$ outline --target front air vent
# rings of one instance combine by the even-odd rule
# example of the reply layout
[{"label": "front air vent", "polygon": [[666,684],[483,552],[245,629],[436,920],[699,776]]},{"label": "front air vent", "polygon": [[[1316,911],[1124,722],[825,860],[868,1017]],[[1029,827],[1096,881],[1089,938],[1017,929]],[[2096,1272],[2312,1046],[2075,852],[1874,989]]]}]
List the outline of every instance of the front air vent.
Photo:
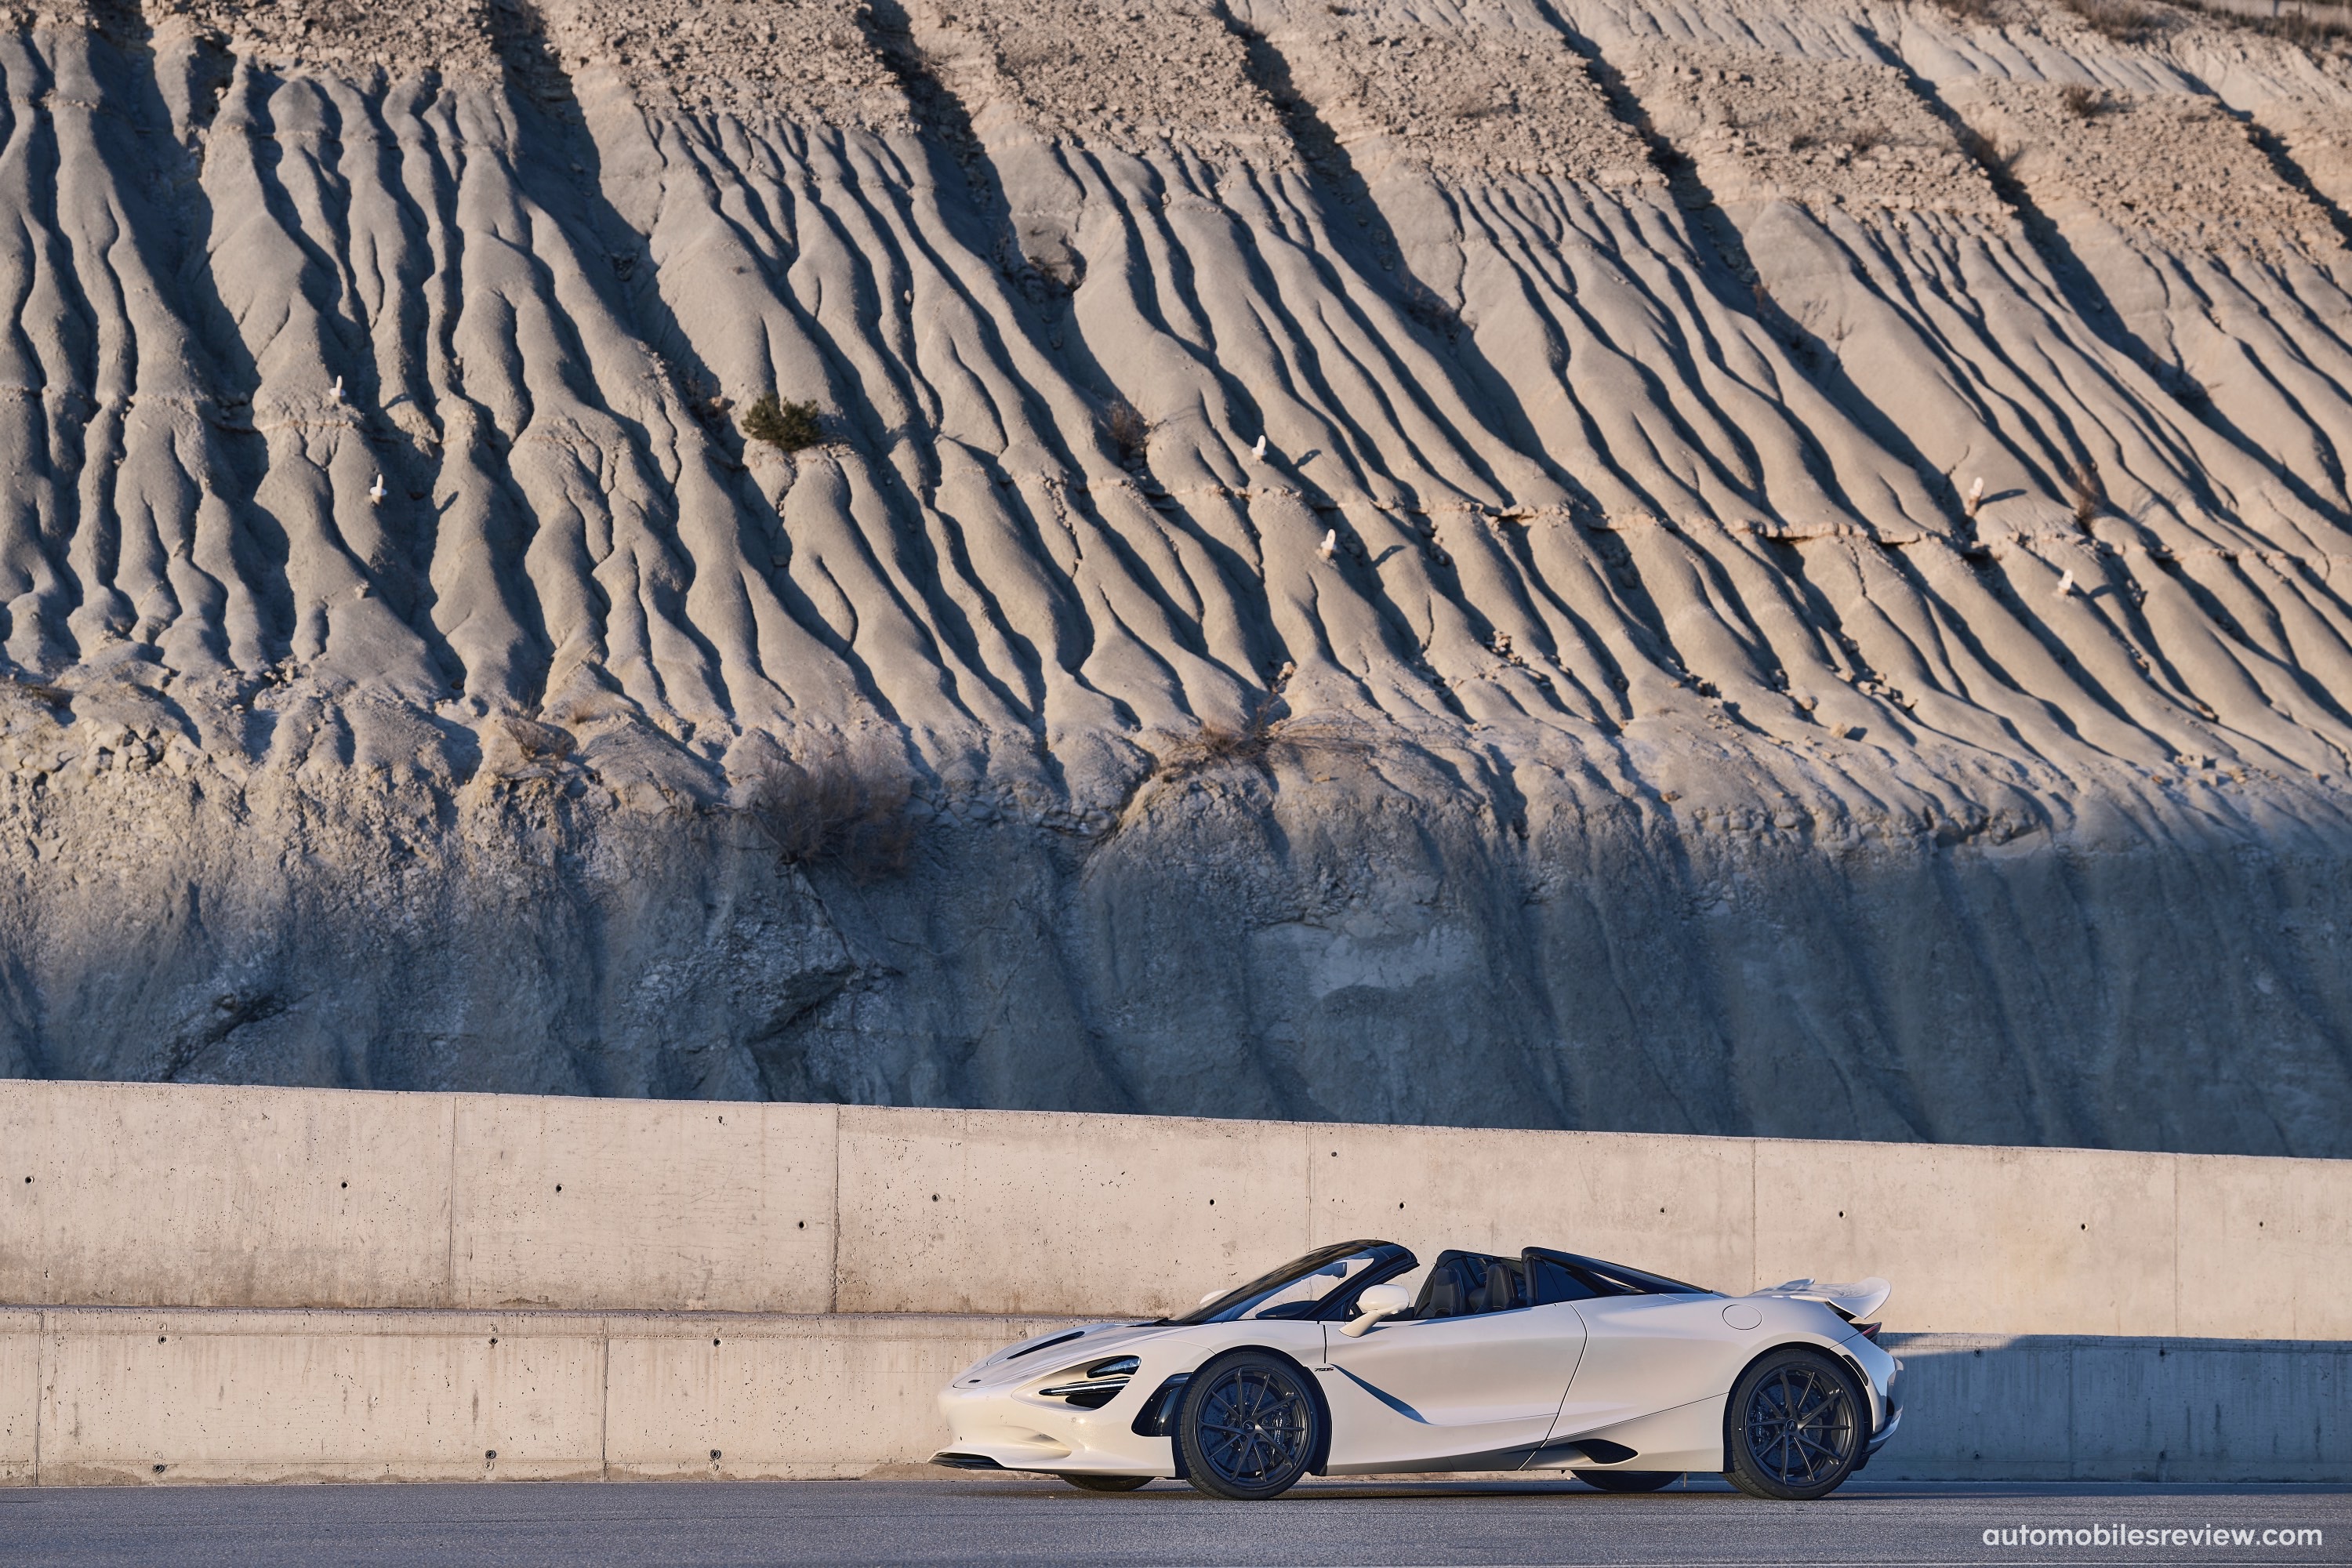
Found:
[{"label": "front air vent", "polygon": [[1009,1353],[1004,1359],[1016,1359],[1084,1337],[1085,1330],[1079,1330],[1045,1340]]},{"label": "front air vent", "polygon": [[1171,1436],[1174,1433],[1174,1417],[1181,1404],[1184,1388],[1189,1379],[1189,1373],[1178,1373],[1167,1379],[1140,1406],[1129,1429],[1137,1435],[1148,1436]]},{"label": "front air vent", "polygon": [[1042,1396],[1059,1398],[1078,1408],[1101,1409],[1125,1390],[1139,1365],[1138,1357],[1130,1355],[1100,1361],[1086,1367],[1081,1379],[1042,1388],[1038,1392]]}]

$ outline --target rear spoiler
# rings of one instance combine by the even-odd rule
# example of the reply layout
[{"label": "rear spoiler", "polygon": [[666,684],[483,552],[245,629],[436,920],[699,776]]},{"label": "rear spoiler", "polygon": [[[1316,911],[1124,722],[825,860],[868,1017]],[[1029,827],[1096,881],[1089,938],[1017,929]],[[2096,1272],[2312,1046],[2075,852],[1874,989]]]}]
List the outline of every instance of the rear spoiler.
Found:
[{"label": "rear spoiler", "polygon": [[1750,1292],[1753,1297],[1774,1297],[1812,1300],[1828,1304],[1850,1320],[1871,1318],[1891,1295],[1893,1287],[1884,1278],[1871,1277],[1853,1283],[1818,1282],[1809,1279],[1792,1280],[1773,1288]]}]

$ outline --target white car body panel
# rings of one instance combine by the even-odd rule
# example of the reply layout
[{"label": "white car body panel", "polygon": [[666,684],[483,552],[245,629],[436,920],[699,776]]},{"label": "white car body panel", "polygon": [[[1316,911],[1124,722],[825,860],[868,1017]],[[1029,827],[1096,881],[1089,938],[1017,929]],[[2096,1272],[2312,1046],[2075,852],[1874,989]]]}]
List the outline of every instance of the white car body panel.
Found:
[{"label": "white car body panel", "polygon": [[1709,1394],[1727,1397],[1740,1371],[1765,1349],[1799,1342],[1832,1350],[1853,1331],[1810,1301],[1708,1296],[1623,1296],[1575,1303],[1588,1331],[1585,1352],[1552,1435],[1555,1440],[1602,1433],[1604,1428],[1641,1412],[1675,1408]]},{"label": "white car body panel", "polygon": [[1379,1323],[1360,1338],[1347,1338],[1328,1323],[1327,1373],[1317,1368],[1332,1421],[1328,1473],[1379,1473],[1411,1462],[1422,1468],[1513,1468],[1508,1452],[1538,1448],[1551,1430],[1584,1344],[1585,1329],[1573,1306],[1558,1304],[1468,1317]]},{"label": "white car body panel", "polygon": [[1581,1301],[1572,1305],[1587,1330],[1586,1348],[1551,1436],[1558,1439],[1591,1434],[1643,1413],[1679,1406],[1712,1394],[1727,1394],[1738,1369],[1753,1357],[1754,1336],[1728,1329],[1724,1321],[1725,1301],[1717,1297],[1635,1296]]},{"label": "white car body panel", "polygon": [[1633,1458],[1604,1463],[1582,1456],[1568,1444],[1549,1445],[1529,1468],[1570,1468],[1580,1471],[1616,1468],[1628,1470],[1715,1473],[1724,1468],[1724,1422],[1728,1391],[1677,1406],[1654,1411],[1579,1435],[1588,1438],[1604,1438],[1634,1451]]},{"label": "white car body panel", "polygon": [[[1379,1321],[1359,1337],[1340,1333],[1340,1322],[1313,1319],[1253,1319],[1200,1323],[1091,1323],[1004,1348],[960,1373],[939,1398],[953,1439],[938,1463],[1062,1474],[1171,1478],[1181,1472],[1171,1436],[1136,1430],[1171,1384],[1231,1350],[1265,1350],[1292,1360],[1323,1395],[1328,1446],[1318,1473],[1359,1474],[1518,1468],[1714,1472],[1723,1469],[1726,1403],[1742,1371],[1765,1352],[1792,1344],[1816,1347],[1845,1361],[1866,1390],[1873,1453],[1893,1436],[1899,1420],[1899,1363],[1859,1331],[1838,1306],[1885,1300],[1884,1280],[1814,1289],[1809,1280],[1738,1299],[1712,1293],[1621,1295],[1444,1317]],[[1137,1361],[1127,1384],[1097,1410],[1040,1392],[1088,1377],[1090,1369],[1129,1355]]]}]

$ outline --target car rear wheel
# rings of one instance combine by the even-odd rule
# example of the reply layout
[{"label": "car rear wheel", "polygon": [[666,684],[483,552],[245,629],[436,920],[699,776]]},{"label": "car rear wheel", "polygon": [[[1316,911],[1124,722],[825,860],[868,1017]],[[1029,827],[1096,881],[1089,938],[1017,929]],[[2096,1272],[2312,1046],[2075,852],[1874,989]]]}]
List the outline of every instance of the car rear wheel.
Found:
[{"label": "car rear wheel", "polygon": [[1152,1478],[1104,1475],[1063,1474],[1061,1479],[1076,1488],[1089,1491],[1109,1493],[1132,1491],[1146,1486]]},{"label": "car rear wheel", "polygon": [[1258,1352],[1240,1352],[1213,1362],[1192,1377],[1185,1393],[1178,1436],[1190,1483],[1198,1489],[1219,1498],[1249,1500],[1270,1499],[1291,1488],[1308,1469],[1322,1436],[1322,1415],[1315,1395],[1295,1366],[1281,1358]]},{"label": "car rear wheel", "polygon": [[1748,1369],[1735,1386],[1727,1413],[1727,1479],[1748,1495],[1773,1500],[1808,1500],[1824,1496],[1843,1482],[1862,1459],[1866,1438],[1867,1405],[1855,1377],[1837,1362],[1813,1350],[1790,1349],[1768,1354]]},{"label": "car rear wheel", "polygon": [[1573,1471],[1577,1479],[1601,1490],[1620,1493],[1653,1492],[1664,1489],[1681,1479],[1682,1472],[1634,1471],[1608,1470],[1604,1471]]}]

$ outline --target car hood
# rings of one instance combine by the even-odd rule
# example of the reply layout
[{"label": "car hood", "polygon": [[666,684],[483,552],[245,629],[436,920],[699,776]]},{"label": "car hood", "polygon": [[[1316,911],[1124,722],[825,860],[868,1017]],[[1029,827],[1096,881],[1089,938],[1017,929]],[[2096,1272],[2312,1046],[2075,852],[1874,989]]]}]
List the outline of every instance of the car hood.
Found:
[{"label": "car hood", "polygon": [[1044,1371],[1073,1360],[1096,1356],[1112,1350],[1165,1335],[1179,1325],[1128,1321],[1080,1324],[1043,1334],[1006,1346],[966,1368],[956,1380],[959,1384],[971,1378],[998,1373],[1024,1374],[1033,1369]]},{"label": "car hood", "polygon": [[1833,1307],[1850,1319],[1860,1320],[1872,1316],[1891,1295],[1892,1286],[1884,1278],[1873,1277],[1849,1283],[1799,1279],[1750,1293],[1751,1297],[1775,1297],[1818,1301]]}]

